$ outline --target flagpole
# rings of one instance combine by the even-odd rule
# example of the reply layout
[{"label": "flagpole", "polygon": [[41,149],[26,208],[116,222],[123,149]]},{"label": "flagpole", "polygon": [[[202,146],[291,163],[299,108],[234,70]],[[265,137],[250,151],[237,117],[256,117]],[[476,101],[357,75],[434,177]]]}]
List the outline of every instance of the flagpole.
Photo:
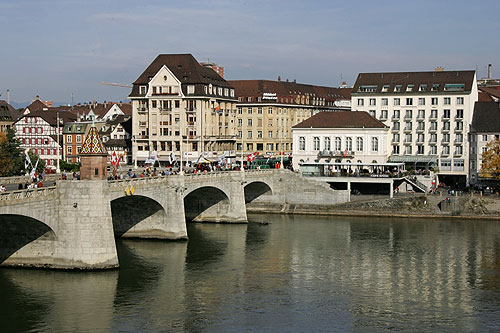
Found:
[{"label": "flagpole", "polygon": [[57,112],[57,162],[56,173],[59,174],[60,172],[60,161],[59,163],[60,157],[60,145],[59,134],[60,130],[59,126],[60,126],[59,112]]},{"label": "flagpole", "polygon": [[[283,150],[283,142],[282,144],[283,140],[282,141],[283,133],[283,122],[281,128],[280,133],[281,131],[280,136],[280,150]],[[281,169],[285,168],[283,166],[283,152],[280,151],[281,158],[280,165],[280,169]]]}]

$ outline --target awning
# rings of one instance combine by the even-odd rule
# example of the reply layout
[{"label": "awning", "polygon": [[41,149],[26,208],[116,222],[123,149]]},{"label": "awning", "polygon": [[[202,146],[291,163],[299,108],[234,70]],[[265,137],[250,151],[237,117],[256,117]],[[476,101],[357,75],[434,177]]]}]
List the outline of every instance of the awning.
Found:
[{"label": "awning", "polygon": [[427,163],[431,164],[432,163],[437,164],[437,157],[435,156],[424,156],[406,155],[400,156],[394,155],[389,157],[389,162],[410,163]]}]

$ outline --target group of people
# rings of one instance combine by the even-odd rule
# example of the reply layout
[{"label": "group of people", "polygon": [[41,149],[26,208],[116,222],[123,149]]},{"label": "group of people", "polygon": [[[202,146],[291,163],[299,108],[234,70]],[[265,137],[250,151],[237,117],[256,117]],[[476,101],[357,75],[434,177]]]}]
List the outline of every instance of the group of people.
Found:
[{"label": "group of people", "polygon": [[0,184],[0,192],[6,192],[7,189],[6,188],[3,184]]}]

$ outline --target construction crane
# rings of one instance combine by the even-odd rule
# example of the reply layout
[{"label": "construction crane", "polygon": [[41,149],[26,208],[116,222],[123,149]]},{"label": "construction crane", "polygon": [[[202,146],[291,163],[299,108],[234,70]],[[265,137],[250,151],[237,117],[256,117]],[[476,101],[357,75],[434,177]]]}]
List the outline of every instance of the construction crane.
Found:
[{"label": "construction crane", "polygon": [[130,88],[134,87],[130,84],[113,83],[105,82],[100,82],[100,84],[105,85],[120,87],[125,87]]}]

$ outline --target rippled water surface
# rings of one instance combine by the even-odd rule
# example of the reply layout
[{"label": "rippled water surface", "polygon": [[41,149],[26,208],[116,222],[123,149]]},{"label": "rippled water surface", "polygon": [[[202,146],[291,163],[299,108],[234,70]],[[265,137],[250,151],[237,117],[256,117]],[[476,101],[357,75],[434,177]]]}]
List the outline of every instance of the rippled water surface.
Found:
[{"label": "rippled water surface", "polygon": [[[67,272],[0,268],[0,325],[2,332],[15,331],[85,332],[162,331],[218,332],[253,331],[285,332],[336,331],[375,332],[387,331],[478,332],[500,331],[500,223],[492,221],[468,221],[257,215],[251,215],[249,225],[191,224],[188,228],[190,240],[186,242],[120,240],[117,245],[121,268],[115,271],[97,272]],[[257,222],[270,222],[266,226]]]}]

